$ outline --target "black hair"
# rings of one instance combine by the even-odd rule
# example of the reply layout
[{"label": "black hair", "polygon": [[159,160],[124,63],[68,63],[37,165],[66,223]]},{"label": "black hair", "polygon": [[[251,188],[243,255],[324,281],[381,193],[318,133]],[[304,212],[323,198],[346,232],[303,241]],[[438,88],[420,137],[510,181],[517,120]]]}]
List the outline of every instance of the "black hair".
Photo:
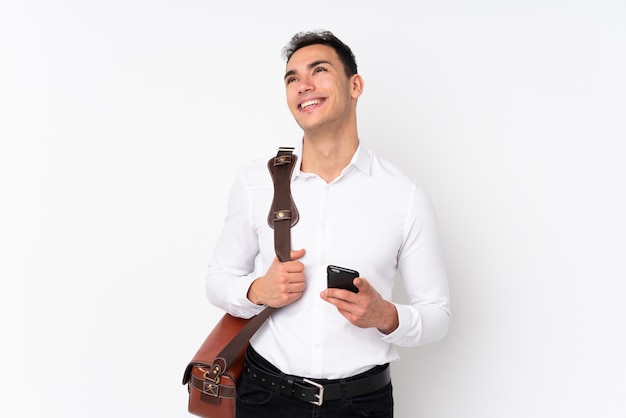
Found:
[{"label": "black hair", "polygon": [[282,53],[284,59],[288,62],[291,57],[295,52],[303,47],[320,44],[328,46],[334,49],[343,64],[345,73],[348,78],[357,73],[357,66],[355,57],[350,48],[335,36],[332,32],[324,30],[315,30],[317,31],[300,32],[294,35],[288,44],[283,48]]}]

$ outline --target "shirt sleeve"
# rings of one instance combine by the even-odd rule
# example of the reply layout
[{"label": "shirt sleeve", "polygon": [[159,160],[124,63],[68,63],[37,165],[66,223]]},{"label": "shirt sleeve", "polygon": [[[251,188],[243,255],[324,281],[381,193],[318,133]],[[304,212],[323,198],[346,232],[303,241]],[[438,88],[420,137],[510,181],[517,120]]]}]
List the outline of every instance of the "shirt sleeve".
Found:
[{"label": "shirt sleeve", "polygon": [[431,202],[423,190],[416,187],[414,196],[409,206],[405,231],[405,237],[398,256],[398,266],[408,299],[408,304],[395,304],[398,313],[399,325],[395,331],[383,337],[385,341],[401,346],[414,346],[438,341],[446,335],[451,317],[448,280],[438,235],[436,215]]},{"label": "shirt sleeve", "polygon": [[250,195],[240,172],[232,188],[228,203],[226,216],[223,228],[217,242],[210,262],[205,286],[208,299],[212,304],[237,317],[249,318],[259,313],[264,307],[252,303],[247,297],[248,288],[256,278],[255,271],[255,260],[259,252],[258,239],[251,221],[251,212]]}]

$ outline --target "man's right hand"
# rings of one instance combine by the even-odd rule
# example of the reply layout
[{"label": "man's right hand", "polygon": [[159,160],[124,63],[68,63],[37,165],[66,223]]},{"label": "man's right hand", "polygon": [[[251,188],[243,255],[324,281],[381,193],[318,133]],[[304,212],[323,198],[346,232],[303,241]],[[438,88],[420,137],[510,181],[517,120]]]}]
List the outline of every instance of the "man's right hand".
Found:
[{"label": "man's right hand", "polygon": [[253,303],[259,305],[266,305],[274,308],[278,308],[292,303],[301,297],[306,287],[303,262],[297,261],[305,255],[305,249],[295,251],[291,250],[291,261],[285,262],[280,262],[276,257],[264,277],[263,276],[258,278],[253,282],[248,291],[248,299]]}]

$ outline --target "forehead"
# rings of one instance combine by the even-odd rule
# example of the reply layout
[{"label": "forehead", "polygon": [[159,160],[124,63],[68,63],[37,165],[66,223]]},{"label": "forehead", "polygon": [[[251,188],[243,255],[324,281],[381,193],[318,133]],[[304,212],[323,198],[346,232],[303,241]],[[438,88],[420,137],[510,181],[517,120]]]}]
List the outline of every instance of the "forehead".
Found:
[{"label": "forehead", "polygon": [[338,65],[340,62],[339,58],[335,50],[329,46],[321,44],[315,44],[298,49],[291,57],[287,63],[287,70],[295,70],[299,67],[304,66],[304,67],[313,62],[321,60],[327,61],[334,65]]}]

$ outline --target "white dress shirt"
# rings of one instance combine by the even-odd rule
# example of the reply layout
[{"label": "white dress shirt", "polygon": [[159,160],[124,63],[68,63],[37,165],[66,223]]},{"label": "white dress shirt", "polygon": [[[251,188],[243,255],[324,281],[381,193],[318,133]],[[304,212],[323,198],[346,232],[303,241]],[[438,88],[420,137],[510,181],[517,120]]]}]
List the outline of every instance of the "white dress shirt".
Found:
[{"label": "white dress shirt", "polygon": [[[350,163],[334,181],[327,183],[317,175],[300,171],[300,157],[292,176],[291,191],[301,219],[291,230],[292,249],[306,249],[306,255],[300,260],[305,266],[306,290],[299,300],[276,311],[250,341],[254,349],[285,373],[312,378],[336,379],[355,375],[372,367],[399,359],[395,346],[413,346],[439,340],[446,334],[450,318],[448,282],[438,238],[435,213],[427,195],[413,180],[360,144]],[[267,167],[268,158],[249,163],[241,168],[232,188],[225,223],[210,263],[206,284],[207,296],[212,303],[235,316],[250,317],[265,309],[247,300],[247,292],[252,282],[266,272],[275,257],[273,229],[268,226],[267,218],[273,195],[273,183]],[[408,296],[408,304],[396,304],[400,326],[388,336],[374,328],[364,329],[354,326],[331,305],[320,298],[320,292],[327,286],[326,267],[331,264],[356,270],[387,300],[391,301],[394,282],[399,272]],[[295,153],[301,157],[300,143]]]}]

